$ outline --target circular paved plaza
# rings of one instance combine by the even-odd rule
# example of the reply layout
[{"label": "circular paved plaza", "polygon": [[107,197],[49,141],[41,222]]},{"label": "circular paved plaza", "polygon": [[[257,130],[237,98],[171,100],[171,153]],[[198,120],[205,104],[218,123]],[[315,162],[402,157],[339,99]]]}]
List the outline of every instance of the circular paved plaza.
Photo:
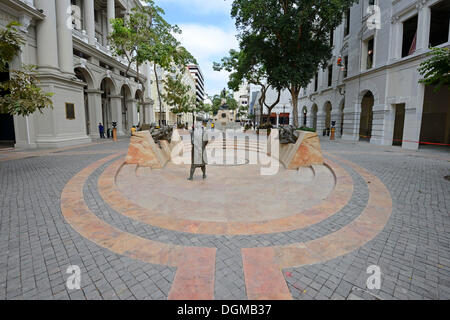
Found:
[{"label": "circular paved plaza", "polygon": [[[450,153],[431,150],[407,152],[397,148],[338,142],[321,141],[326,160],[325,165],[294,171],[280,169],[276,175],[260,175],[261,166],[227,156],[225,165],[208,165],[206,181],[198,171],[193,182],[186,181],[190,165],[169,163],[163,170],[152,170],[123,164],[129,142],[125,139],[115,143],[111,142],[39,153],[0,153],[0,176],[1,198],[0,243],[3,254],[0,258],[0,299],[38,298],[51,299],[409,299],[417,298],[450,299],[450,241],[449,234],[450,182],[444,179],[450,172]],[[383,273],[380,290],[367,290],[367,267],[378,265]],[[66,285],[69,265],[78,265],[81,271],[81,290],[69,290]]]}]

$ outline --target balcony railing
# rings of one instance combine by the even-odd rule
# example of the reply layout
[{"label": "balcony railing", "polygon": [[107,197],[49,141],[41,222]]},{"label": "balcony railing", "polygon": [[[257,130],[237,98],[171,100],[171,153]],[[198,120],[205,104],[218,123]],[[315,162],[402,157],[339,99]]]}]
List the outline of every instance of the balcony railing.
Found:
[{"label": "balcony railing", "polygon": [[[128,67],[128,60],[125,58],[117,56],[118,57],[113,57],[112,51],[111,50],[109,46],[104,46],[99,43],[96,38],[96,40],[95,45],[94,45],[97,50],[109,56],[125,66]],[[89,40],[87,34],[85,30],[81,30],[73,29],[72,32],[74,37],[88,44]],[[137,71],[136,65],[137,64],[133,63],[131,65],[131,69],[135,71]]]},{"label": "balcony railing", "polygon": [[88,43],[88,38],[87,34],[85,30],[82,30],[72,29],[73,36],[77,38],[86,43]]},{"label": "balcony railing", "polygon": [[34,0],[20,0],[23,2],[28,5],[32,7],[34,7]]}]

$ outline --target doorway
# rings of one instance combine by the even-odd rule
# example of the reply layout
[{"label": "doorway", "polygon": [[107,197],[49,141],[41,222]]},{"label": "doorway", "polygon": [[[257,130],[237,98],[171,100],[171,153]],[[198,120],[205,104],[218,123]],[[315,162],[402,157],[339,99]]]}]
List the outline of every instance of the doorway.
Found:
[{"label": "doorway", "polygon": [[361,141],[370,141],[372,134],[373,112],[374,100],[374,96],[369,90],[364,96],[362,100],[361,106],[360,125],[360,131],[359,133]]},{"label": "doorway", "polygon": [[110,79],[106,78],[102,81],[101,85],[102,97],[102,115],[103,125],[105,129],[105,131],[109,129],[113,130],[112,129],[112,121],[111,98],[111,94],[113,90],[112,88],[113,86]]},{"label": "doorway", "polygon": [[394,128],[393,141],[393,145],[397,146],[401,146],[402,144],[404,127],[405,115],[405,104],[399,104],[395,105],[395,117]]},{"label": "doorway", "polygon": [[442,86],[439,91],[435,91],[435,86],[426,86],[425,93],[422,117],[422,121],[420,139],[421,142],[437,144],[450,144],[450,110],[449,106],[450,96],[450,91],[447,86]]},{"label": "doorway", "polygon": [[[0,148],[7,148],[14,147],[15,142],[16,144],[15,136],[14,119],[12,115],[4,113],[0,113]],[[0,72],[0,82],[4,82],[8,81],[10,76],[9,72]],[[0,92],[0,95],[4,96],[5,92]]]},{"label": "doorway", "polygon": [[325,127],[326,129],[331,128],[331,118],[332,106],[330,102],[327,102],[325,105]]}]

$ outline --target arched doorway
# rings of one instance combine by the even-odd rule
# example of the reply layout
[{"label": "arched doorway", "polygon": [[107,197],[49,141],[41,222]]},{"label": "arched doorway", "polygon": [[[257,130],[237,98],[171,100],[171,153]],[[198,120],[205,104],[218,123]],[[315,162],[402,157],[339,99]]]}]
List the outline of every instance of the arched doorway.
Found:
[{"label": "arched doorway", "polygon": [[306,127],[307,125],[307,113],[308,111],[306,106],[304,106],[302,110],[302,126]]},{"label": "arched doorway", "polygon": [[128,102],[131,98],[131,92],[130,88],[126,85],[123,85],[121,89],[121,103],[122,123],[122,130],[125,132],[129,132],[131,129],[132,124],[130,122],[130,118],[131,120],[130,114],[131,108],[129,108],[128,103]]},{"label": "arched doorway", "polygon": [[364,95],[362,99],[361,105],[360,124],[360,131],[359,129],[360,140],[366,141],[370,141],[372,134],[373,111],[374,101],[374,97],[371,91],[367,91]]},{"label": "arched doorway", "polygon": [[[14,119],[12,115],[4,113],[0,113],[0,148],[5,147],[13,147],[15,143],[15,136]],[[9,80],[9,72],[0,72],[0,82],[5,82]],[[0,91],[0,95],[4,95],[5,93]]]},{"label": "arched doorway", "polygon": [[316,131],[317,129],[317,119],[318,107],[315,103],[312,108],[312,126]]},{"label": "arched doorway", "polygon": [[[450,145],[450,110],[449,106],[450,96],[450,92],[449,87],[444,85],[437,91],[435,91],[435,86],[426,86],[423,107],[420,137],[421,142]],[[422,147],[426,147],[426,145],[422,145]]]},{"label": "arched doorway", "polygon": [[137,107],[138,119],[138,123],[141,125],[146,123],[144,107],[143,109],[142,104],[142,91],[138,89],[135,94],[135,98],[137,101]]},{"label": "arched doorway", "polygon": [[331,118],[332,106],[330,102],[329,101],[325,104],[324,108],[325,116],[325,127],[326,129],[331,128]]},{"label": "arched doorway", "polygon": [[112,115],[111,96],[114,92],[114,85],[111,79],[107,78],[106,78],[102,80],[101,84],[100,89],[102,92],[102,115],[103,125],[105,129],[105,132],[108,128],[112,130],[112,121],[113,123]]},{"label": "arched doorway", "polygon": [[75,68],[74,71],[77,78],[85,83],[84,88],[84,97],[83,102],[84,100],[85,117],[86,133],[88,136],[91,132],[91,123],[88,96],[87,90],[92,87],[92,80],[85,70],[81,68]]},{"label": "arched doorway", "polygon": [[345,103],[345,99],[343,99],[340,105],[340,134],[342,138],[344,126],[344,113]]}]

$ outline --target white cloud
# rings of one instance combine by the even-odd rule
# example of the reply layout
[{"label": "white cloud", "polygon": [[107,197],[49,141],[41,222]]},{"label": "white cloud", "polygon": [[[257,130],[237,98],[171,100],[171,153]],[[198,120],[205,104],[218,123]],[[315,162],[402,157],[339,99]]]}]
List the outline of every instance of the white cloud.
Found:
[{"label": "white cloud", "polygon": [[221,58],[227,55],[230,49],[237,49],[239,45],[235,36],[236,32],[234,28],[227,30],[222,29],[216,26],[192,24],[183,24],[179,26],[182,30],[182,34],[176,37],[197,60],[204,75],[206,90],[208,94],[212,95],[219,92],[228,82],[228,72],[215,72],[212,67],[214,61],[220,61]]},{"label": "white cloud", "polygon": [[197,14],[225,13],[229,13],[231,10],[232,0],[159,0],[156,4],[161,4],[166,3],[175,4],[186,9],[191,12],[195,12]]},{"label": "white cloud", "polygon": [[198,59],[206,58],[228,52],[230,48],[238,48],[238,42],[235,36],[235,30],[230,30],[226,31],[216,26],[192,24],[183,24],[179,26],[182,30],[182,34],[177,36],[178,40]]}]

